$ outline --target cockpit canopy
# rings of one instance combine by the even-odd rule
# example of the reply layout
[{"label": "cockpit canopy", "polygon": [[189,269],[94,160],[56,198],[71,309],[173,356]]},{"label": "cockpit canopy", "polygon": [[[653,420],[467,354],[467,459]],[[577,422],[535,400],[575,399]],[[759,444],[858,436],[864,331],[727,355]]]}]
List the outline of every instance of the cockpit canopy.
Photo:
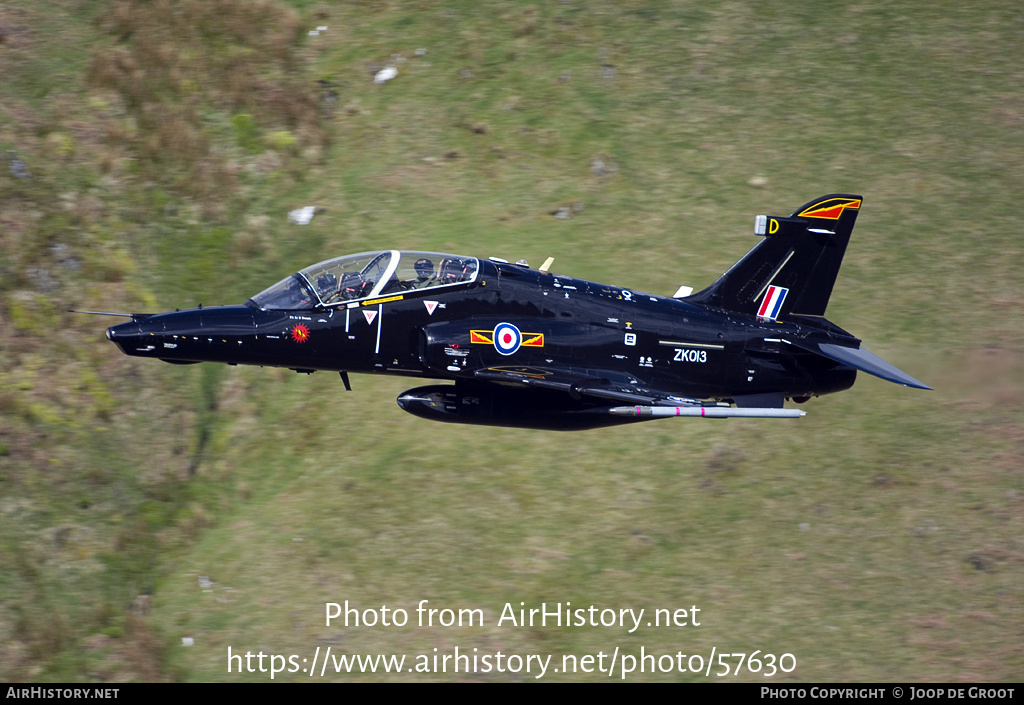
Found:
[{"label": "cockpit canopy", "polygon": [[251,301],[260,308],[266,310],[297,310],[339,306],[352,301],[475,282],[480,265],[476,258],[429,252],[388,250],[350,255],[325,261],[303,269],[253,297]]}]

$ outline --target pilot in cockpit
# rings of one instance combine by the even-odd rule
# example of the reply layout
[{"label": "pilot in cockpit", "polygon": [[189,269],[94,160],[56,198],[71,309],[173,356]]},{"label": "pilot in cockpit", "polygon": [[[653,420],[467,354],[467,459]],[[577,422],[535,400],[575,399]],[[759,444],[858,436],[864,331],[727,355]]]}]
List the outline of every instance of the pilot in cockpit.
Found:
[{"label": "pilot in cockpit", "polygon": [[416,279],[410,284],[413,289],[426,288],[433,286],[438,283],[435,273],[434,266],[431,260],[427,258],[420,258],[415,262],[414,267],[416,274]]},{"label": "pilot in cockpit", "polygon": [[338,288],[337,277],[330,272],[326,272],[317,278],[316,288],[322,301],[327,301],[337,294]]}]

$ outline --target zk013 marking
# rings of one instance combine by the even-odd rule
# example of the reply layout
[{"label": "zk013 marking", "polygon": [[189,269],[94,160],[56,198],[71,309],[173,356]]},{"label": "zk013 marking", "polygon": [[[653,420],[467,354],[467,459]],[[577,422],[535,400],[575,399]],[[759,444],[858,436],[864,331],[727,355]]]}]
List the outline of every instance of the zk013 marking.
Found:
[{"label": "zk013 marking", "polygon": [[675,348],[675,354],[673,361],[679,362],[700,363],[705,363],[707,360],[707,350],[698,350]]}]

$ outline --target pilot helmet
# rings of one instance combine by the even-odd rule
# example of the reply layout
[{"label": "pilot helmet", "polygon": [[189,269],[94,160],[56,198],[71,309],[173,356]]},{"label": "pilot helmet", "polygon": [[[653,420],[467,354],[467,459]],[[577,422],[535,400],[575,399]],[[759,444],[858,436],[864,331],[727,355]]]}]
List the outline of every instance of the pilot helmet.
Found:
[{"label": "pilot helmet", "polygon": [[421,258],[415,262],[414,266],[417,276],[420,281],[424,281],[432,277],[434,273],[433,263],[428,258]]},{"label": "pilot helmet", "polygon": [[318,277],[317,282],[317,289],[323,294],[331,293],[337,290],[337,278],[333,273],[327,272]]}]

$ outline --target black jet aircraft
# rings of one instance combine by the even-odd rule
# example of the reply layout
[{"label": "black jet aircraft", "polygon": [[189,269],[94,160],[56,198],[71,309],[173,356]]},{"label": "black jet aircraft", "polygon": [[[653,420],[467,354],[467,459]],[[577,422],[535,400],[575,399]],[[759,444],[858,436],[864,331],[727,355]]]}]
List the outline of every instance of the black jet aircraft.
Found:
[{"label": "black jet aircraft", "polygon": [[764,238],[708,288],[692,295],[684,286],[672,298],[551,273],[549,260],[538,269],[507,261],[428,252],[387,250],[350,255],[321,262],[289,276],[241,305],[206,307],[156,314],[123,314],[133,320],[108,328],[107,335],[125,354],[181,364],[215,362],[291,368],[299,372],[335,371],[349,389],[349,372],[401,375],[446,381],[411,389],[398,396],[399,407],[413,414],[437,421],[562,430],[588,429],[669,416],[791,418],[805,413],[783,405],[851,388],[859,370],[908,387],[930,388],[861,347],[860,340],[823,317],[862,201],[861,196],[832,194],[807,203],[788,217],[756,216],[755,233]]}]

